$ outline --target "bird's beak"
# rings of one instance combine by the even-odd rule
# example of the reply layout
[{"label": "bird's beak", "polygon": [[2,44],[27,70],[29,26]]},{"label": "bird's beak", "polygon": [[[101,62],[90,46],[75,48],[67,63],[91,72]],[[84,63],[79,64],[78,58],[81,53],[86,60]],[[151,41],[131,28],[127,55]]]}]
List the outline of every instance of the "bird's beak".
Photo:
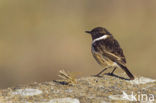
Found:
[{"label": "bird's beak", "polygon": [[85,31],[85,32],[90,34],[92,32],[90,31]]}]

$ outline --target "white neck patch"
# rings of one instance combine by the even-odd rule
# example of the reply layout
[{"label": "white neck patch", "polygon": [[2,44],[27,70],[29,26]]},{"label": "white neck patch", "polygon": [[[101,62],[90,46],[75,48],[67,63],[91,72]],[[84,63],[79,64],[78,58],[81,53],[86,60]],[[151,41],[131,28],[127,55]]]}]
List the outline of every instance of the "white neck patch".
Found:
[{"label": "white neck patch", "polygon": [[95,43],[97,41],[108,38],[110,36],[108,35],[104,35],[100,37],[93,40],[92,43]]}]

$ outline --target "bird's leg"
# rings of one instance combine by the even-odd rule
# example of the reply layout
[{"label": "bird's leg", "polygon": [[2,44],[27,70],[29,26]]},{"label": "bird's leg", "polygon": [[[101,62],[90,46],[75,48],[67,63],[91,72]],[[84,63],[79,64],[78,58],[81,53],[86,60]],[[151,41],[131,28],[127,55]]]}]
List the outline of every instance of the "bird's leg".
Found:
[{"label": "bird's leg", "polygon": [[94,76],[100,76],[100,74],[101,74],[106,70],[109,68],[105,68],[97,74]]},{"label": "bird's leg", "polygon": [[117,67],[114,67],[113,71],[110,73],[112,76]]}]

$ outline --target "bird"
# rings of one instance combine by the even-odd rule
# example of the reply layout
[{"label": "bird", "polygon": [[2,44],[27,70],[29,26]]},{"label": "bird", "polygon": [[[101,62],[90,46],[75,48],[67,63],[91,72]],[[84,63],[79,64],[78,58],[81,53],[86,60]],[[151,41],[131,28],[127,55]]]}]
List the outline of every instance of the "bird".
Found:
[{"label": "bird", "polygon": [[97,62],[99,64],[103,67],[105,68],[97,74],[96,75],[96,76],[100,76],[103,72],[109,68],[113,68],[112,72],[109,74],[113,75],[115,70],[118,68],[120,68],[125,71],[130,80],[134,80],[134,76],[133,75],[129,70],[126,65],[126,59],[124,55],[123,50],[120,46],[120,44],[118,42],[113,36],[106,28],[101,27],[98,27],[94,28],[90,31],[84,31],[89,34],[90,34],[92,38],[91,51],[93,56]]}]

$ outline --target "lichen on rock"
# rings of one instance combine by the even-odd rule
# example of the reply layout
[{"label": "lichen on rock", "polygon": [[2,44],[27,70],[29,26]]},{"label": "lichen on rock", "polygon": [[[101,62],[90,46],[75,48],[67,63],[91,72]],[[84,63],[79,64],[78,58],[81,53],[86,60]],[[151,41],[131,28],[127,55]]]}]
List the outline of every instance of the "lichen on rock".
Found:
[{"label": "lichen on rock", "polygon": [[[0,90],[0,103],[52,103],[114,103],[112,102],[118,103],[133,102],[131,101],[137,102],[135,101],[140,102],[147,99],[147,102],[153,101],[155,99],[156,93],[156,81],[153,79],[148,78],[140,76],[136,76],[136,79],[132,81],[119,78],[112,76],[106,75],[101,76],[103,77],[96,77],[92,76],[88,77],[83,77],[75,79],[76,83],[75,85],[64,84],[57,82],[52,81],[40,83],[33,83],[21,86]],[[127,75],[125,74],[120,74],[120,76],[124,77]]]}]

